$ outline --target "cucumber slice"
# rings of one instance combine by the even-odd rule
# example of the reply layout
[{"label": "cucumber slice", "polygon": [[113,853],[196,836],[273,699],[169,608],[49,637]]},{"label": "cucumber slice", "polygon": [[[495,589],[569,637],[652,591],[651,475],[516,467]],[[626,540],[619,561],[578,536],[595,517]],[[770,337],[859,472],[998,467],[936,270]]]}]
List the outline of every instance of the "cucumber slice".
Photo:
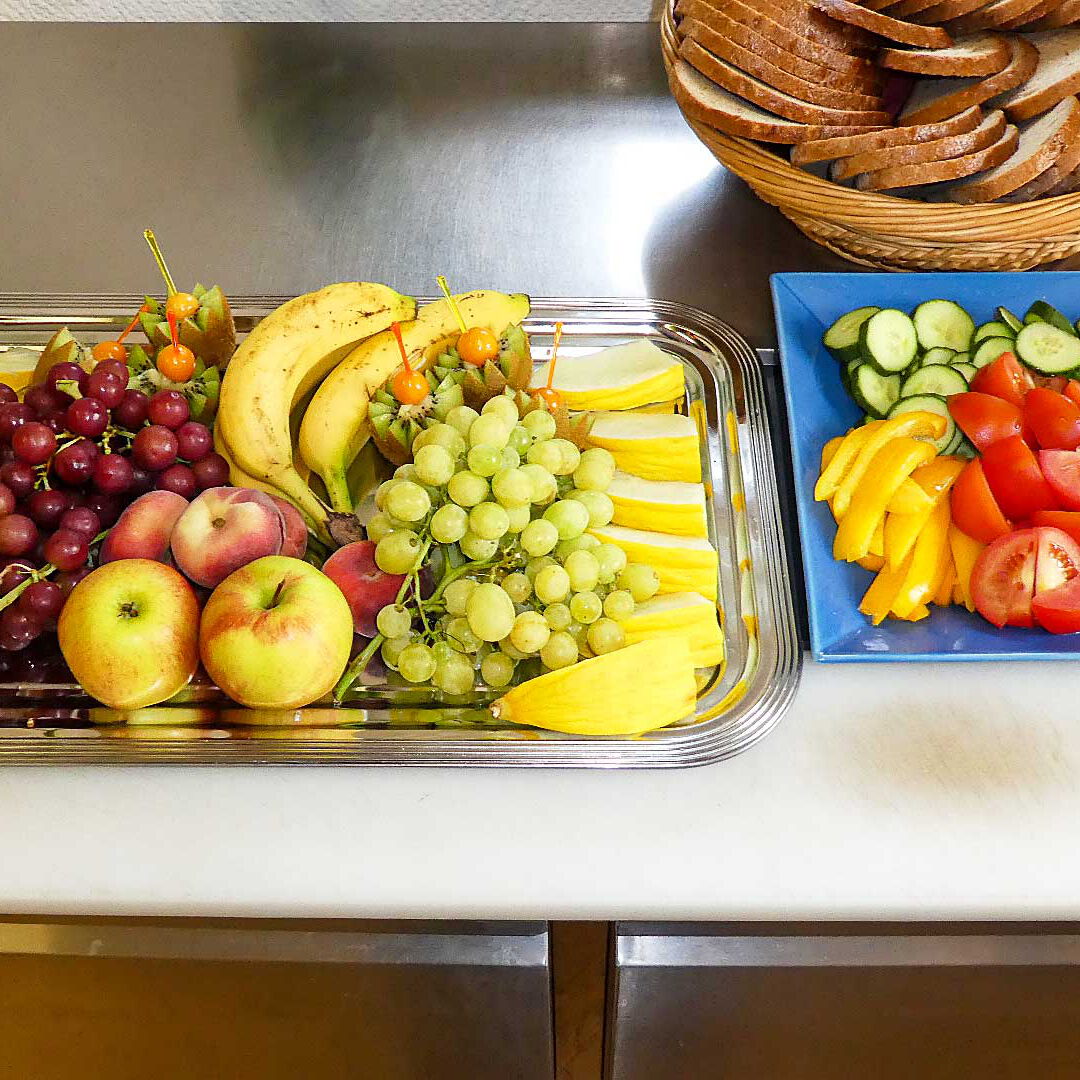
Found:
[{"label": "cucumber slice", "polygon": [[921,394],[908,397],[901,397],[889,411],[889,419],[903,413],[920,411],[937,413],[946,419],[946,427],[944,434],[933,443],[940,454],[952,444],[958,430],[949,412],[945,398],[935,395]]},{"label": "cucumber slice", "polygon": [[943,365],[932,365],[921,369],[903,382],[901,389],[901,396],[906,397],[928,394],[944,397],[965,392],[968,384],[964,376],[951,367]]},{"label": "cucumber slice", "polygon": [[967,363],[952,364],[953,370],[961,374],[965,379],[969,386],[971,382],[978,370],[973,364]]},{"label": "cucumber slice", "polygon": [[872,365],[862,364],[851,379],[851,395],[859,406],[867,413],[877,418],[884,418],[899,398],[901,380],[899,375],[886,376],[879,373]]},{"label": "cucumber slice", "polygon": [[856,358],[859,354],[859,332],[864,322],[881,309],[875,306],[857,308],[843,315],[830,326],[823,336],[823,344],[840,363]]},{"label": "cucumber slice", "polygon": [[976,368],[982,368],[998,358],[1002,353],[1016,350],[1017,344],[1010,338],[988,338],[981,342],[972,356],[970,361]]},{"label": "cucumber slice", "polygon": [[953,367],[957,367],[961,365],[970,363],[970,357],[969,352],[965,351],[966,352],[955,353],[950,363]]},{"label": "cucumber slice", "polygon": [[921,366],[946,365],[952,364],[957,353],[950,349],[940,347],[928,349],[922,359]]},{"label": "cucumber slice", "polygon": [[973,349],[980,341],[994,337],[1015,338],[1016,331],[1002,321],[991,321],[977,327],[972,338],[971,345]]},{"label": "cucumber slice", "polygon": [[902,371],[914,360],[918,349],[918,338],[913,320],[899,309],[882,309],[867,318],[861,327],[859,341],[862,357],[871,363],[883,374],[888,375]]},{"label": "cucumber slice", "polygon": [[943,346],[958,352],[967,348],[975,329],[974,321],[966,311],[952,300],[935,299],[920,304],[913,313],[912,317],[917,333],[919,343],[924,350]]},{"label": "cucumber slice", "polygon": [[841,380],[845,390],[850,396],[852,393],[852,381],[856,372],[859,367],[863,366],[863,361],[858,359],[848,361],[841,366]]},{"label": "cucumber slice", "polygon": [[1016,352],[1025,365],[1045,375],[1065,374],[1080,366],[1080,339],[1047,322],[1038,321],[1026,325],[1019,333],[1016,340]]},{"label": "cucumber slice", "polygon": [[1037,322],[1044,322],[1076,337],[1076,330],[1071,323],[1061,312],[1045,301],[1037,300],[1029,308],[1024,317],[1024,323],[1029,324]]},{"label": "cucumber slice", "polygon": [[965,439],[962,431],[958,427],[953,439],[950,443],[941,453],[945,455],[954,455],[960,450]]},{"label": "cucumber slice", "polygon": [[1023,327],[1024,322],[1007,308],[999,305],[996,309],[996,313],[998,320],[1010,327],[1014,334],[1018,333]]}]

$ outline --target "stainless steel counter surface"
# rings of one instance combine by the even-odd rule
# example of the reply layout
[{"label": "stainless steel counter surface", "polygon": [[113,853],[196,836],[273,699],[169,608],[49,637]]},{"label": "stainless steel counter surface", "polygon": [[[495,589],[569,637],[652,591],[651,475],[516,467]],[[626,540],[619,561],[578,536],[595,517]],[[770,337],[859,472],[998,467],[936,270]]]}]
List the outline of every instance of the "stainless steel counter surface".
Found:
[{"label": "stainless steel counter surface", "polygon": [[380,278],[407,292],[431,293],[439,271],[461,288],[484,285],[551,295],[651,296],[692,303],[729,321],[760,346],[773,338],[767,275],[778,270],[843,268],[846,264],[810,242],[717,164],[686,127],[667,91],[654,24],[301,25],[279,26],[1,24],[0,201],[0,288],[21,291],[150,290],[159,284],[140,231],[153,224],[179,279],[215,281],[234,293],[302,291],[340,278]]}]

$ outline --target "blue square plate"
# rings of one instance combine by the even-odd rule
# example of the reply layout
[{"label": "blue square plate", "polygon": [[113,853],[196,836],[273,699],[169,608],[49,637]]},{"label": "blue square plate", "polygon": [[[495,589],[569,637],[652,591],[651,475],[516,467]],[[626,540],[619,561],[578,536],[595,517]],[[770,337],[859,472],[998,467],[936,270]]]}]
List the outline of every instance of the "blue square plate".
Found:
[{"label": "blue square plate", "polygon": [[785,273],[772,275],[771,282],[787,405],[813,656],[818,661],[1033,660],[1068,660],[1080,656],[1080,635],[1056,636],[1040,630],[1013,629],[999,630],[960,607],[932,608],[930,617],[912,624],[889,620],[874,628],[856,608],[873,576],[856,565],[835,561],[831,555],[835,527],[827,505],[812,499],[823,444],[859,422],[863,414],[842,388],[837,364],[821,343],[824,331],[842,314],[859,306],[895,307],[910,311],[922,301],[940,297],[954,300],[970,312],[977,324],[994,318],[994,308],[1001,304],[1022,316],[1035,299],[1044,299],[1074,319],[1080,312],[1080,273]]}]

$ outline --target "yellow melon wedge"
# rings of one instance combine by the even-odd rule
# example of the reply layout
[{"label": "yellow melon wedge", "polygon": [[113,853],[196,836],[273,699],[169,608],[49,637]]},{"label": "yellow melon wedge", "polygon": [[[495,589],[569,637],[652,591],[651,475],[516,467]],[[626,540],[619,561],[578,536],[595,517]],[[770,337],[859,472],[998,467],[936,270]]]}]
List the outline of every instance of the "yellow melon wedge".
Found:
[{"label": "yellow melon wedge", "polygon": [[638,605],[630,617],[620,622],[628,644],[668,634],[680,636],[688,643],[695,667],[712,667],[722,663],[725,657],[725,645],[715,606],[698,593],[688,592],[660,595]]},{"label": "yellow melon wedge", "polygon": [[658,532],[609,525],[588,529],[590,533],[603,542],[613,543],[625,552],[629,561],[648,564],[657,572],[660,580],[660,593],[696,592],[714,602],[717,598],[718,561],[716,551],[707,540],[696,537],[676,536]]},{"label": "yellow melon wedge", "polygon": [[595,415],[587,437],[592,444],[608,449],[614,456],[619,470],[650,480],[698,483],[702,480],[701,459],[697,426],[691,417],[675,414],[623,413],[606,412]]},{"label": "yellow melon wedge", "polygon": [[[681,361],[645,338],[627,344],[610,347],[595,353],[575,356],[560,354],[557,361],[553,383],[567,408],[578,410],[605,409],[625,410],[678,398],[685,393],[684,369]],[[537,386],[547,383],[549,364],[543,364],[533,380]]]},{"label": "yellow melon wedge", "polygon": [[617,472],[607,492],[614,506],[613,524],[685,536],[708,537],[705,492],[701,484],[672,481],[649,480],[626,473]]}]

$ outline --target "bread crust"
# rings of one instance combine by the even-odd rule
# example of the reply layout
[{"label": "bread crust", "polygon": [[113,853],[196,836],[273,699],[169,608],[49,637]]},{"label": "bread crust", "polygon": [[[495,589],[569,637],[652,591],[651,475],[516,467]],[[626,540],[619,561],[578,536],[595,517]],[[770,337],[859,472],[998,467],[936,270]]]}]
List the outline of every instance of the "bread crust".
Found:
[{"label": "bread crust", "polygon": [[972,131],[922,143],[869,151],[836,161],[830,172],[831,178],[838,181],[879,170],[939,161],[965,156],[990,147],[1000,139],[1005,132],[1006,120],[1004,113],[998,110],[986,117],[986,121]]},{"label": "bread crust", "polygon": [[851,0],[811,0],[812,7],[836,20],[857,26],[881,37],[906,44],[931,48],[942,48],[952,44],[952,39],[947,31],[939,27],[931,27],[903,21],[865,8]]},{"label": "bread crust", "polygon": [[971,154],[942,161],[885,169],[858,175],[855,186],[864,191],[877,191],[956,180],[997,166],[1009,158],[1015,150],[1019,134],[1015,126],[1007,125],[999,141],[987,148]]},{"label": "bread crust", "polygon": [[[969,55],[946,57],[940,55],[944,50],[904,49],[889,47],[880,50],[878,58],[883,67],[916,74],[943,76],[982,76],[994,74],[1008,66],[1012,55],[1008,39],[1002,35],[986,33],[976,36],[968,42]],[[964,47],[965,41],[956,42],[954,49]]]},{"label": "bread crust", "polygon": [[907,124],[921,124],[941,120],[973,105],[980,105],[989,100],[1023,85],[1035,71],[1039,57],[1036,48],[1020,36],[1014,36],[1009,39],[1013,57],[1007,67],[994,75],[979,79],[965,80],[964,85],[946,94],[928,101],[923,105],[910,112],[902,111],[898,121]]},{"label": "bread crust", "polygon": [[975,130],[983,119],[982,110],[976,106],[947,119],[933,124],[885,128],[868,133],[807,140],[796,147],[791,156],[792,164],[801,165],[830,160],[876,150],[906,145],[913,145]]}]

